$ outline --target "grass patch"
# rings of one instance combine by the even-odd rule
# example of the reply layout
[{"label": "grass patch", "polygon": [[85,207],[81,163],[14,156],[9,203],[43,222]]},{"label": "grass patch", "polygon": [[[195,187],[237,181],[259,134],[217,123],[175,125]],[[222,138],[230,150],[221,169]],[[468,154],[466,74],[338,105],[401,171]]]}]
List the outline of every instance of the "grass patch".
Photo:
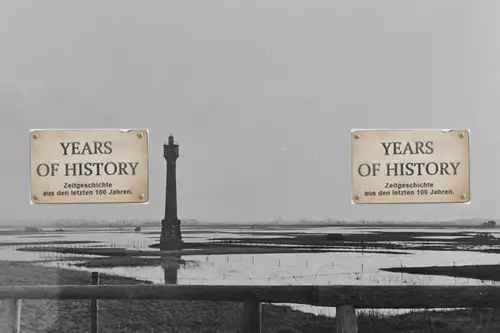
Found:
[{"label": "grass patch", "polygon": [[[190,261],[170,256],[165,258],[156,258],[134,257],[100,257],[88,258],[85,262],[81,263],[73,264],[77,267],[96,268],[128,267],[155,267],[162,266],[164,267],[169,266],[176,267],[180,265],[188,265],[186,264],[194,265],[198,262],[194,261]],[[79,257],[78,260],[82,260]]]},{"label": "grass patch", "polygon": [[381,269],[382,271],[426,275],[437,275],[461,278],[470,278],[482,280],[500,281],[500,265],[465,265],[463,266],[437,266],[415,267],[394,267]]}]

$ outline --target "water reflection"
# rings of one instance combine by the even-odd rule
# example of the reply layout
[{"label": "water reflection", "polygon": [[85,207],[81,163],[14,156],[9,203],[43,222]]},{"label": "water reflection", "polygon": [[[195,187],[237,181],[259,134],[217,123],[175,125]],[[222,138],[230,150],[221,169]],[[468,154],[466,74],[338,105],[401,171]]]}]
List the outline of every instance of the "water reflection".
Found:
[{"label": "water reflection", "polygon": [[178,282],[178,272],[180,267],[181,257],[179,254],[175,254],[177,255],[162,256],[162,268],[164,272],[164,283],[167,284],[171,284],[176,285]]}]

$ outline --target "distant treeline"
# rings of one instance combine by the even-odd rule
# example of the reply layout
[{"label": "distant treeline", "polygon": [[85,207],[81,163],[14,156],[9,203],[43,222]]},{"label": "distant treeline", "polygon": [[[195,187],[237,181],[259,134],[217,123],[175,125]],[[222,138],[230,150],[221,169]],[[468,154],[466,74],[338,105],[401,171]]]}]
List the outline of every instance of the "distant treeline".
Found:
[{"label": "distant treeline", "polygon": [[[395,228],[399,227],[412,228],[467,228],[485,226],[487,220],[481,220],[453,222],[384,222],[386,221],[376,222],[363,221],[357,222],[331,221],[296,221],[298,222],[289,221],[251,222],[242,223],[228,222],[217,222],[199,221],[195,219],[186,219],[182,220],[182,226],[213,227],[240,228],[287,228],[285,227],[300,228],[329,227],[358,227]],[[21,227],[54,227],[58,228],[67,227],[145,227],[159,227],[161,224],[161,220],[155,221],[148,220],[144,221],[136,220],[104,221],[74,220],[56,220],[54,221],[17,221],[13,223],[2,223],[2,226]]]}]

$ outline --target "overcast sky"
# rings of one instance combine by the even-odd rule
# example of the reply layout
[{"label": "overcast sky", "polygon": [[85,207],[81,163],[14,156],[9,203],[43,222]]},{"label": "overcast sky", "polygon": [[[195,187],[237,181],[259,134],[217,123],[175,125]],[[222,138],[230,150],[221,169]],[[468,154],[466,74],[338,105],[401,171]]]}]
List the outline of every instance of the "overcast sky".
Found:
[{"label": "overcast sky", "polygon": [[[13,0],[0,3],[0,90],[2,162],[0,166],[1,204],[3,219],[68,218],[110,219],[131,218],[159,219],[163,216],[165,164],[162,155],[162,145],[171,132],[179,142],[178,179],[179,217],[215,221],[256,221],[282,219],[397,220],[436,220],[475,216],[500,217],[497,187],[500,183],[499,91],[500,47],[499,1],[431,0],[381,0],[333,1],[297,0],[125,1]],[[149,128],[151,135],[150,176],[151,199],[149,205],[118,205],[46,206],[29,204],[29,128]],[[350,128],[465,128],[471,128],[472,155],[471,159],[472,197],[471,205],[400,205],[396,206],[350,205]]]}]

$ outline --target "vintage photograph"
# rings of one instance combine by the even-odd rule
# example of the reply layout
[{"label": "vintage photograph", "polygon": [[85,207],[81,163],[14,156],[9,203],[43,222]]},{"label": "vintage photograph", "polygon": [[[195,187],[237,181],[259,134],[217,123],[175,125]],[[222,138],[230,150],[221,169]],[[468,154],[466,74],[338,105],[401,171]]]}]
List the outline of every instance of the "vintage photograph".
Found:
[{"label": "vintage photograph", "polygon": [[0,333],[27,333],[500,333],[500,207],[495,187],[500,184],[500,94],[500,1],[430,0],[246,0],[172,1],[92,0],[0,0],[0,140],[2,156],[0,178]]}]

